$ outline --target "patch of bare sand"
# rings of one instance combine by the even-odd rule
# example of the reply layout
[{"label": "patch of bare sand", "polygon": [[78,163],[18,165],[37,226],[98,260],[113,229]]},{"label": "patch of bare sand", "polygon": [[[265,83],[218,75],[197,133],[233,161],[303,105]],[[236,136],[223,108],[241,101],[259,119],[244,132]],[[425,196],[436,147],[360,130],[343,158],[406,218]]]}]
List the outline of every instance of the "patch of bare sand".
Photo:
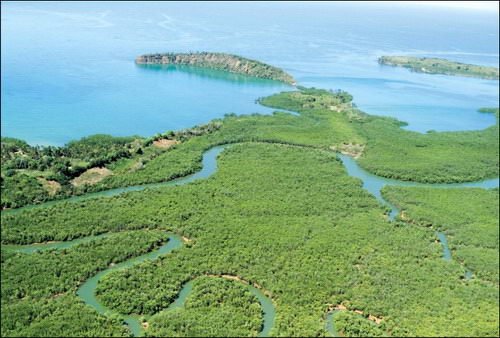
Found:
[{"label": "patch of bare sand", "polygon": [[174,145],[179,144],[180,142],[176,140],[162,139],[161,139],[154,141],[153,144],[156,147],[164,149],[167,149],[173,146]]},{"label": "patch of bare sand", "polygon": [[364,150],[365,146],[365,145],[361,144],[351,143],[341,143],[343,144],[335,145],[331,146],[330,149],[334,151],[338,151],[345,155],[347,155],[351,156],[356,159],[358,159],[362,154]]},{"label": "patch of bare sand", "polygon": [[61,190],[61,185],[59,182],[51,180],[46,180],[46,179],[42,177],[38,177],[37,180],[41,183],[44,188],[48,193],[50,196],[54,196],[57,192]]},{"label": "patch of bare sand", "polygon": [[91,185],[95,184],[101,181],[106,177],[112,175],[112,171],[106,168],[92,168],[87,170],[79,176],[70,181],[73,186],[78,187],[86,184]]},{"label": "patch of bare sand", "polygon": [[[364,312],[360,310],[355,309],[353,310],[349,310],[345,305],[341,304],[336,305],[330,304],[328,307],[327,313],[335,310],[340,311],[351,311],[357,314],[364,316]],[[373,315],[369,314],[368,315],[367,319],[378,324],[382,323],[383,317],[377,317]]]},{"label": "patch of bare sand", "polygon": [[260,289],[267,297],[271,298],[271,300],[274,304],[274,300],[272,298],[272,293],[267,290],[263,289],[263,287],[259,284],[255,282],[251,284],[246,280],[236,275],[222,274],[208,274],[205,276],[213,277],[224,278],[224,279],[237,281],[247,285],[251,285],[258,289]]}]

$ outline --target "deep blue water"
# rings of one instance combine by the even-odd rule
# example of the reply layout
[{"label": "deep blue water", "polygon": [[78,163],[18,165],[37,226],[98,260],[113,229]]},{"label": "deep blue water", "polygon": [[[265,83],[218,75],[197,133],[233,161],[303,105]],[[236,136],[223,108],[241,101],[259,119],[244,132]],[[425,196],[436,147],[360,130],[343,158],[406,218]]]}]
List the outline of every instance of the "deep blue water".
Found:
[{"label": "deep blue water", "polygon": [[499,66],[498,13],[488,11],[406,6],[390,4],[302,3],[164,3],[146,2],[98,3],[2,3],[1,28],[2,47],[1,136],[19,137],[35,144],[63,144],[69,140],[96,133],[109,133],[115,135],[150,135],[172,129],[186,128],[229,113],[270,113],[268,109],[254,103],[256,98],[291,88],[276,82],[257,80],[215,72],[170,68],[149,68],[135,66],[134,59],[139,53],[207,50],[233,53],[263,61],[283,68],[292,74],[301,85],[346,90],[353,94],[355,103],[364,111],[373,114],[393,116],[409,123],[408,129],[424,132],[428,130],[467,130],[484,128],[495,123],[493,115],[476,113],[477,107],[499,106],[498,81],[413,73],[403,69],[381,66],[375,61],[379,55],[402,54],[443,57],[463,62]]}]

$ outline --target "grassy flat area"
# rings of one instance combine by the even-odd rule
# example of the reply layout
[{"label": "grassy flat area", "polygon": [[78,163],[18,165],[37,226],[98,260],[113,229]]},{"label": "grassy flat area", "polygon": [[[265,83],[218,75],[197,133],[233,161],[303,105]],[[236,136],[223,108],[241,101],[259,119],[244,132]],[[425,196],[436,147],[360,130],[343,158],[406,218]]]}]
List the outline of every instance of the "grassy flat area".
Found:
[{"label": "grassy flat area", "polygon": [[379,63],[383,65],[396,66],[407,68],[413,71],[422,73],[450,75],[470,77],[475,77],[484,79],[499,80],[499,68],[470,64],[466,64],[445,59],[439,58],[429,58],[425,57],[421,58],[408,56],[383,56],[379,58]]}]

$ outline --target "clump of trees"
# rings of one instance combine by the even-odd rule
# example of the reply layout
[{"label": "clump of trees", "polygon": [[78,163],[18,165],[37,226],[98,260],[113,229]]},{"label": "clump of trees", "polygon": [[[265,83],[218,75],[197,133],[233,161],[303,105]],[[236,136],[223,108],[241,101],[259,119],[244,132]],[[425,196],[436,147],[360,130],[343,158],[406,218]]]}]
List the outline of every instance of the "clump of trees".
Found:
[{"label": "clump of trees", "polygon": [[193,288],[182,308],[167,310],[158,313],[149,320],[149,326],[145,336],[154,337],[176,336],[191,337],[205,336],[212,337],[234,336],[243,337],[255,337],[259,334],[262,324],[262,310],[256,297],[250,293],[247,287],[237,282],[219,278],[200,276],[193,281]]},{"label": "clump of trees", "polygon": [[213,133],[220,129],[222,126],[222,121],[218,120],[214,120],[206,124],[200,125],[195,126],[191,128],[188,128],[177,131],[169,131],[162,133],[157,134],[152,137],[145,140],[144,145],[146,146],[151,145],[155,141],[161,139],[176,140],[182,142],[184,142],[194,137],[200,136]]}]

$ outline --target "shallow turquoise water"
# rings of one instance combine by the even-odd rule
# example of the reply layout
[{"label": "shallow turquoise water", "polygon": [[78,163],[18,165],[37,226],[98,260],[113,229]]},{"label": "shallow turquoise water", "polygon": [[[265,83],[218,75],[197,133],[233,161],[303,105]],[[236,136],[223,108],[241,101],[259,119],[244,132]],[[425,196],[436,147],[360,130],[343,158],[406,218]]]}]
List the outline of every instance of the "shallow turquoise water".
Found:
[{"label": "shallow turquoise water", "polygon": [[441,242],[443,249],[443,259],[448,261],[452,259],[452,255],[450,250],[449,247],[447,239],[445,234],[441,232],[437,232],[436,234],[439,239],[440,243]]},{"label": "shallow turquoise water", "polygon": [[137,55],[149,52],[203,50],[229,52],[261,60],[283,68],[295,76],[299,84],[332,89],[342,88],[353,93],[356,104],[368,113],[395,116],[409,123],[408,129],[419,131],[481,129],[494,123],[494,116],[475,112],[478,107],[498,105],[498,82],[464,78],[412,73],[404,69],[378,66],[376,58],[384,54],[407,54],[444,57],[460,61],[498,66],[498,17],[496,13],[455,9],[445,13],[443,9],[379,4],[305,3],[242,3],[194,4],[157,2],[85,3],[2,3],[2,50],[1,131],[3,136],[19,137],[38,144],[63,144],[69,140],[96,133],[109,133],[115,135],[150,135],[172,129],[186,128],[229,113],[270,113],[270,109],[255,104],[256,98],[291,88],[275,82],[256,80],[213,72],[171,68],[156,69],[136,66],[133,61]]}]

